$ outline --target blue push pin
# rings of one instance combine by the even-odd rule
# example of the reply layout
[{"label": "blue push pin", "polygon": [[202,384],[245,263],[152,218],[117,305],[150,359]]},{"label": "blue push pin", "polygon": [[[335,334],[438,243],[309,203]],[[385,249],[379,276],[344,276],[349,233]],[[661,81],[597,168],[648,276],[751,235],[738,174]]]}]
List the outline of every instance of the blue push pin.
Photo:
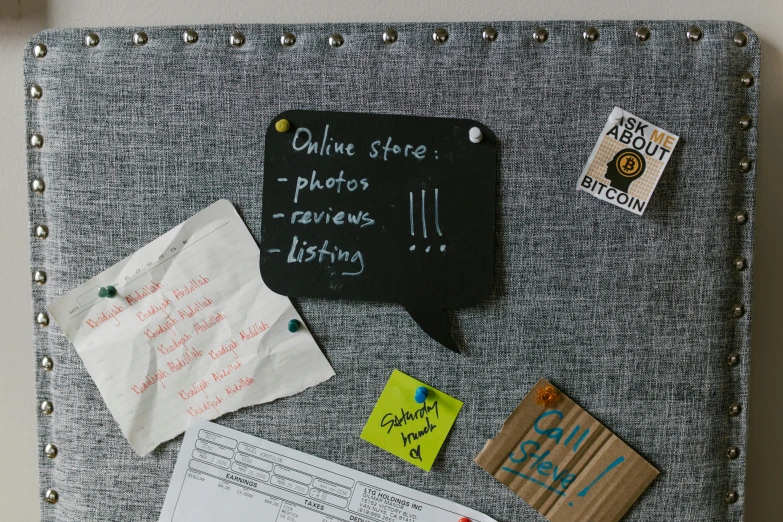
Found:
[{"label": "blue push pin", "polygon": [[415,394],[415,401],[420,404],[424,403],[429,394],[429,390],[425,387],[421,387],[417,388]]},{"label": "blue push pin", "polygon": [[292,333],[293,333],[297,332],[300,327],[300,323],[297,319],[293,319],[288,322],[288,331]]}]

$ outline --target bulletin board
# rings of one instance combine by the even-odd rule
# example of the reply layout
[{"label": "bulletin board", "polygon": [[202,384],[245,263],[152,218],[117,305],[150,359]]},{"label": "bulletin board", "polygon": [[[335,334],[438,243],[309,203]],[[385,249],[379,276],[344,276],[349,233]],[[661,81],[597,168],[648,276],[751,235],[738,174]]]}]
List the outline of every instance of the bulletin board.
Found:
[{"label": "bulletin board", "polygon": [[[177,437],[141,459],[130,449],[68,339],[46,313],[47,304],[219,199],[230,200],[257,241],[261,242],[266,133],[277,115],[294,109],[470,119],[487,127],[497,141],[493,282],[489,296],[476,305],[446,310],[449,332],[462,353],[447,350],[424,333],[399,303],[312,297],[293,300],[337,376],[300,394],[224,415],[218,423],[471,507],[504,522],[545,519],[472,461],[528,391],[541,377],[550,380],[662,472],[626,515],[625,521],[740,521],[743,513],[749,364],[760,42],[752,31],[738,23],[719,21],[492,22],[485,23],[246,25],[61,29],[34,36],[24,52],[32,283],[40,482],[43,521],[157,520],[182,437]],[[576,190],[577,181],[608,115],[616,105],[681,137],[643,216],[634,215]],[[359,439],[359,434],[392,370],[398,369],[465,402],[462,410],[432,470],[428,474]],[[383,127],[369,130],[386,140]],[[461,285],[479,284],[467,276]]]}]

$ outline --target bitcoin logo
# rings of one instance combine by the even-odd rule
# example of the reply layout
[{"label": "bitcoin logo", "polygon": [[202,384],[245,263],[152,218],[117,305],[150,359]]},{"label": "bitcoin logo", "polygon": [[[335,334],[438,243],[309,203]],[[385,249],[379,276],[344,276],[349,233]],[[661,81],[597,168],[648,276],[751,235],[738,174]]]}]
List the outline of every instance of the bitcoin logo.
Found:
[{"label": "bitcoin logo", "polygon": [[644,169],[644,160],[640,153],[633,150],[626,150],[616,156],[615,165],[617,170],[623,177],[633,178],[639,176]]}]

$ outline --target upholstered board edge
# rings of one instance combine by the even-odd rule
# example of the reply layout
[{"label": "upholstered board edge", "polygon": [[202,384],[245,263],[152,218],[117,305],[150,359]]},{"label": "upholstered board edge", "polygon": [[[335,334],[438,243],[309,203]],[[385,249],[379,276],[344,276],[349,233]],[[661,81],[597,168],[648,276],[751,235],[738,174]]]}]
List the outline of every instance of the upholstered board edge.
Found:
[{"label": "upholstered board edge", "polygon": [[[52,418],[57,415],[57,405],[48,401],[53,395],[51,374],[57,371],[57,361],[52,359],[50,337],[58,327],[50,323],[44,307],[56,296],[47,292],[46,273],[49,264],[58,262],[48,256],[46,236],[54,231],[47,230],[47,193],[46,184],[50,182],[42,173],[40,154],[45,151],[46,135],[39,135],[41,124],[39,105],[46,96],[45,88],[39,100],[36,79],[47,66],[46,55],[64,47],[75,48],[82,47],[85,54],[91,51],[84,38],[89,33],[113,35],[102,40],[100,45],[133,48],[133,34],[144,29],[152,39],[164,40],[161,51],[180,52],[182,48],[180,36],[185,30],[192,29],[202,33],[202,43],[216,46],[216,52],[229,49],[229,36],[233,30],[243,28],[242,24],[218,26],[182,26],[161,28],[75,29],[44,31],[32,39],[24,50],[27,127],[24,138],[27,147],[31,254],[35,360],[36,368],[36,406],[40,412],[38,424],[40,497],[54,502],[42,504],[42,520],[60,520],[55,512],[57,489],[54,470],[58,459],[68,455],[58,455],[51,427]],[[725,478],[725,490],[715,501],[728,503],[725,521],[741,521],[744,498],[745,441],[747,428],[748,371],[750,359],[750,329],[752,309],[753,223],[754,219],[759,77],[759,40],[750,29],[732,22],[686,21],[677,22],[633,21],[626,24],[651,27],[654,36],[657,26],[679,27],[684,39],[689,26],[705,27],[705,39],[714,38],[719,29],[721,38],[731,38],[734,33],[746,34],[745,52],[751,53],[747,72],[751,75],[745,92],[749,128],[739,135],[736,150],[737,176],[742,176],[744,190],[737,192],[735,208],[726,210],[726,226],[736,227],[736,251],[728,255],[727,262],[741,281],[741,293],[735,296],[736,305],[725,311],[728,316],[737,315],[733,330],[732,349],[726,354],[727,365],[736,371],[728,371],[725,386],[736,401],[726,405],[726,411],[714,414],[731,416],[731,440],[726,440],[727,454],[732,461],[730,474]],[[376,24],[316,24],[266,25],[254,31],[262,37],[258,45],[279,45],[279,36],[287,30],[298,35],[298,45],[313,47],[325,45],[329,34],[338,31],[350,36],[352,32],[363,35],[376,34],[378,38],[388,26],[414,28],[416,39],[399,43],[425,49],[432,44],[431,34],[436,27],[448,28],[452,46],[472,45],[485,26],[503,27],[507,22],[482,23]],[[548,27],[549,22],[520,22],[531,36],[536,27]],[[745,156],[752,161],[748,172],[741,172],[739,166]],[[602,27],[600,20],[579,23],[585,27]]]}]

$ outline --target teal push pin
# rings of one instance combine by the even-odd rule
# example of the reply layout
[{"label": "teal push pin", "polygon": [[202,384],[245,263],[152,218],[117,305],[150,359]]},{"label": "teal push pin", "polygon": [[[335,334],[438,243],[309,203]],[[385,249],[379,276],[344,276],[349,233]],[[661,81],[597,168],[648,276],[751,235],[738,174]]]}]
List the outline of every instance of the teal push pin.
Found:
[{"label": "teal push pin", "polygon": [[421,386],[423,387],[418,387],[415,392],[415,401],[420,404],[424,403],[429,394],[429,390],[425,387]]},{"label": "teal push pin", "polygon": [[116,296],[117,295],[117,291],[115,287],[111,286],[106,286],[108,287],[102,287],[99,289],[98,296],[102,298],[112,298]]},{"label": "teal push pin", "polygon": [[298,331],[301,325],[299,321],[297,319],[293,319],[288,322],[288,331],[292,333],[294,333]]}]

